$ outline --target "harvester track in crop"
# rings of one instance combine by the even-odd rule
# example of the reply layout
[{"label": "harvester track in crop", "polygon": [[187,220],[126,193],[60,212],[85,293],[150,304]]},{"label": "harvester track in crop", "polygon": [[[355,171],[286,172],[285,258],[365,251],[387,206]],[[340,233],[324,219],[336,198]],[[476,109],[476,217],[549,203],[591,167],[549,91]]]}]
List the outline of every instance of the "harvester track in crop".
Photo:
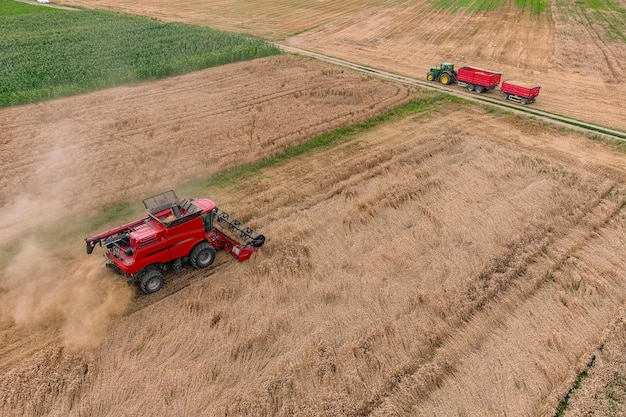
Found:
[{"label": "harvester track in crop", "polygon": [[220,267],[228,262],[224,260],[214,263],[211,267],[204,270],[199,271],[191,269],[186,271],[179,275],[169,275],[165,285],[159,292],[152,294],[143,294],[139,290],[129,310],[126,314],[131,315],[137,312],[155,304],[175,294],[188,287],[198,279],[204,279],[215,274],[220,271]]},{"label": "harvester track in crop", "polygon": [[[599,231],[624,214],[626,207],[626,189],[619,187],[610,187],[567,226],[563,226],[554,232],[549,232],[537,238],[536,251],[529,253],[524,252],[527,244],[514,249],[503,262],[499,270],[485,270],[485,276],[476,279],[468,290],[482,292],[478,297],[466,297],[467,302],[458,304],[464,312],[463,318],[454,324],[457,330],[456,335],[466,331],[467,324],[472,320],[484,320],[492,326],[498,321],[480,315],[480,311],[487,308],[491,299],[486,294],[492,285],[498,287],[498,293],[508,292],[510,299],[520,304],[532,298],[544,286],[553,280],[553,274],[562,268],[569,258],[576,255],[590,239],[594,239]],[[419,374],[422,370],[435,384],[443,384],[446,374],[453,371],[460,364],[447,356],[445,348],[440,351],[432,350],[425,361],[409,361],[392,372],[384,385],[350,415],[355,416],[372,416],[384,414],[381,410],[408,393],[412,395],[429,396],[428,392],[424,389],[430,382],[426,380],[422,381]],[[490,280],[499,275],[499,283],[480,283],[485,279]],[[526,280],[529,284],[515,287],[514,283],[522,279]],[[483,343],[482,340],[467,338],[475,343]],[[447,340],[443,335],[441,340]],[[600,348],[601,344],[592,350]]]},{"label": "harvester track in crop", "polygon": [[484,104],[521,115],[529,116],[541,121],[560,126],[564,126],[576,130],[591,134],[600,135],[613,140],[626,140],[626,132],[613,129],[539,109],[510,104],[496,98],[470,93],[453,86],[447,86],[382,70],[319,53],[280,44],[275,44],[286,52],[303,55],[357,71],[406,84],[416,85],[422,88],[439,91],[468,100]]}]

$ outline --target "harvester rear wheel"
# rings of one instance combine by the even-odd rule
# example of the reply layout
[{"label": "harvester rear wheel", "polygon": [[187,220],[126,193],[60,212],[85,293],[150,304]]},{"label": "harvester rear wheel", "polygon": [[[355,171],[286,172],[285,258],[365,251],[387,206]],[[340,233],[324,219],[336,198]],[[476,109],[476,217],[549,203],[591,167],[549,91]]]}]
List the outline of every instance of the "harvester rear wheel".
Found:
[{"label": "harvester rear wheel", "polygon": [[164,279],[162,274],[159,270],[155,269],[149,269],[144,272],[140,280],[139,284],[141,289],[144,293],[149,294],[159,291],[163,287],[164,283]]},{"label": "harvester rear wheel", "polygon": [[433,81],[435,78],[434,73],[430,72],[429,72],[426,77],[428,81]]},{"label": "harvester rear wheel", "polygon": [[190,254],[189,258],[190,262],[195,268],[200,269],[205,268],[211,265],[215,259],[216,253],[214,248],[207,242],[201,242],[193,248]]},{"label": "harvester rear wheel", "polygon": [[440,78],[441,83],[445,85],[449,85],[451,82],[451,78],[449,74],[442,74]]}]

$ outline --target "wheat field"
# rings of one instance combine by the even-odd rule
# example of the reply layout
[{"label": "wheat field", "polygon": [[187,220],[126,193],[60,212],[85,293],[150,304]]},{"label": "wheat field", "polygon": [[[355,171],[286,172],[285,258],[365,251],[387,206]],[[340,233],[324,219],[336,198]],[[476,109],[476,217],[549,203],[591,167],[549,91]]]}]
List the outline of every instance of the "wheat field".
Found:
[{"label": "wheat field", "polygon": [[6,340],[1,351],[0,415],[113,416],[175,415],[180,416],[421,416],[551,415],[576,376],[585,365],[624,304],[626,202],[621,154],[584,138],[459,103],[429,114],[409,116],[361,133],[337,145],[297,157],[226,186],[195,188],[266,235],[268,243],[250,260],[241,264],[222,252],[208,271],[188,270],[166,282],[167,296],[151,299],[107,274],[101,260],[84,256],[80,242],[68,243],[69,251],[36,239],[20,246],[5,274],[1,331]]}]

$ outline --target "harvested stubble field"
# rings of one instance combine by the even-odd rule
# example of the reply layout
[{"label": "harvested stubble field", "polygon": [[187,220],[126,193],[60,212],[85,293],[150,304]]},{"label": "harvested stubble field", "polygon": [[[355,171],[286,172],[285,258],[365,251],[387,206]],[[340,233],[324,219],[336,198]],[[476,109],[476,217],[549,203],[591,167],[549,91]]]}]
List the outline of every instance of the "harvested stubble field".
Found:
[{"label": "harvested stubble field", "polygon": [[[104,416],[133,415],[239,416],[413,416],[554,415],[564,395],[595,356],[581,389],[573,393],[565,415],[624,414],[623,371],[626,258],[625,156],[588,138],[291,56],[280,56],[216,68],[158,82],[112,89],[83,96],[1,110],[0,195],[1,235],[19,243],[3,247],[0,296],[0,416]],[[104,206],[114,210],[165,188],[181,189],[189,196],[206,196],[268,236],[268,243],[253,259],[240,264],[221,252],[210,271],[190,270],[171,278],[162,292],[148,298],[107,273],[97,255],[85,256],[80,235],[122,222],[123,218],[104,224],[91,216]],[[343,125],[361,121],[410,100],[420,100],[421,109],[334,144],[219,186],[197,180],[246,163],[253,163]],[[330,25],[343,21],[364,2],[319,2],[316,11],[331,3],[342,12],[326,22]],[[391,41],[378,52],[394,53]],[[294,38],[322,32],[322,26]],[[399,8],[414,3],[393,2]]]},{"label": "harvested stubble field", "polygon": [[623,75],[626,71],[626,5],[623,1],[580,1],[570,0],[549,2],[517,0],[499,1],[401,1],[393,0],[345,1],[263,0],[241,2],[236,0],[214,1],[185,0],[174,2],[158,0],[149,3],[123,0],[65,0],[67,4],[110,9],[171,20],[190,22],[217,28],[253,34],[378,68],[416,77],[424,77],[429,68],[443,61],[451,61],[458,65],[472,65],[503,72],[505,78],[543,85],[542,93],[535,106],[547,110],[588,121],[603,124],[626,131],[626,117],[619,98],[626,96],[626,85]]},{"label": "harvested stubble field", "polygon": [[[22,162],[12,173],[20,182],[3,184],[3,217],[22,230],[33,218],[34,202],[50,201],[44,231],[21,243],[2,277],[1,415],[223,415],[550,415],[624,303],[626,263],[623,155],[586,139],[508,116],[440,99],[299,58],[284,56],[212,69],[166,81],[116,89],[0,111],[0,116],[15,136],[2,147]],[[299,143],[314,131],[329,130],[340,113],[358,119],[409,99],[424,100],[422,111],[383,124],[326,149],[315,151],[225,186],[195,188],[269,236],[268,244],[252,259],[241,265],[221,252],[212,271],[191,271],[171,278],[162,296],[149,299],[107,274],[97,256],[86,257],[79,238],[56,241],[50,231],[64,229],[73,206],[73,222],[87,218],[88,210],[180,183],[202,174],[262,158],[283,146]],[[249,128],[230,138],[204,130],[219,126],[227,133],[239,125]],[[302,104],[317,108],[314,121],[303,117]],[[22,197],[19,208],[8,197],[16,192]],[[319,115],[322,108],[334,108],[333,117]],[[281,120],[260,122],[276,112]],[[154,169],[159,158],[167,173]],[[204,117],[188,117],[191,108]]]}]

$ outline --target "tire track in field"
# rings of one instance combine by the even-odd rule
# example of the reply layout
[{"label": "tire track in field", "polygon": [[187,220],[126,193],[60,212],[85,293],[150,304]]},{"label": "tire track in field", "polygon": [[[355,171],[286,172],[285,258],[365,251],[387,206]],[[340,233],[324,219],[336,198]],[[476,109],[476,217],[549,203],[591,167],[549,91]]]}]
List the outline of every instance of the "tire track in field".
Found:
[{"label": "tire track in field", "polygon": [[[104,143],[112,139],[122,144],[128,145],[140,154],[144,151],[143,147],[124,139],[134,135],[145,133],[157,129],[166,129],[184,122],[195,121],[203,118],[228,114],[243,110],[247,108],[290,96],[299,93],[303,93],[327,86],[325,83],[321,82],[304,88],[295,88],[280,92],[273,92],[267,95],[241,102],[227,108],[217,109],[208,108],[180,114],[175,118],[171,118],[145,126],[117,129],[114,134],[105,132],[99,135],[89,136],[89,141],[82,141],[78,144],[79,148],[86,152],[97,144]],[[15,157],[7,164],[2,167],[7,176],[15,176],[27,166],[32,164],[33,156],[30,152],[21,157]],[[94,119],[87,116],[104,108],[111,108],[110,104],[84,110],[79,110],[74,114],[65,114],[64,118],[70,120],[88,129],[91,127],[89,121]],[[144,103],[147,98],[153,101],[158,101],[159,97],[170,97],[170,91],[156,94],[139,95],[124,103],[126,107],[140,107],[140,105],[132,106],[132,103]],[[177,88],[177,95],[196,90],[190,86],[184,90]],[[40,155],[34,163],[38,164],[42,163],[44,157]],[[41,105],[54,106],[54,103],[44,103]],[[6,126],[12,130],[14,130],[14,126]],[[340,86],[340,83],[336,83],[332,86]],[[83,117],[77,117],[82,113]],[[73,142],[70,146],[76,146]]]},{"label": "tire track in field", "polygon": [[184,0],[173,3],[165,0],[156,1],[148,4],[136,2],[130,3],[120,0],[98,0],[94,1],[76,0],[69,0],[67,4],[86,7],[112,10],[158,18],[167,21],[183,21],[187,23],[204,25],[224,30],[251,33],[268,38],[280,39],[292,33],[304,31],[313,26],[319,26],[366,8],[380,4],[380,0],[352,0],[339,2],[327,1],[309,2],[295,1],[265,1],[245,2],[230,0],[207,4],[194,0]]},{"label": "tire track in field", "polygon": [[[527,285],[514,301],[516,305],[530,298],[549,281],[551,274],[560,269],[571,255],[578,251],[592,236],[594,232],[604,227],[626,211],[626,190],[615,186],[605,191],[584,214],[568,227],[564,226],[553,233],[547,233],[534,239],[540,245],[530,253],[525,252],[530,242],[521,245],[503,259],[496,261],[491,269],[484,271],[467,289],[471,302],[465,305],[461,304],[453,306],[462,310],[460,316],[464,318],[459,320],[453,328],[458,331],[449,334],[456,340],[463,340],[459,335],[470,321],[481,320],[480,312],[487,308],[493,299],[489,294],[508,292],[514,283],[527,275],[532,264],[534,269],[531,275],[532,285]],[[413,398],[419,397],[426,398],[434,386],[441,386],[446,377],[452,377],[459,358],[451,358],[443,351],[433,349],[425,360],[408,363],[391,372],[382,389],[362,404],[350,416],[356,417],[385,415],[382,408],[396,396],[409,395]],[[472,339],[472,346],[477,349],[483,341]],[[446,343],[447,336],[442,334],[440,346]],[[426,375],[420,379],[421,372]],[[496,276],[498,281],[493,282]]]},{"label": "tire track in field", "polygon": [[600,35],[595,27],[594,23],[586,11],[584,5],[575,4],[574,7],[577,15],[581,21],[586,21],[587,24],[579,25],[584,29],[587,34],[589,39],[591,39],[596,46],[596,48],[602,55],[604,59],[605,68],[608,68],[614,80],[620,80],[623,76],[623,71],[619,66],[619,61],[612,51],[607,45],[602,36]]},{"label": "tire track in field", "polygon": [[[557,163],[565,167],[569,170],[576,170],[602,176],[620,182],[626,182],[626,172],[620,164],[624,164],[620,154],[615,154],[613,159],[609,160],[604,158],[597,159],[577,157],[561,149],[561,140],[567,140],[567,133],[556,130],[552,132],[546,131],[546,127],[537,125],[532,121],[523,121],[512,120],[508,122],[520,130],[519,136],[500,133],[502,125],[502,118],[510,118],[505,115],[486,121],[479,127],[472,124],[472,115],[468,114],[462,121],[465,130],[477,136],[486,134],[489,141],[511,149],[521,154]],[[542,135],[537,134],[538,130],[542,130],[551,137],[557,138],[553,141],[546,141]]]},{"label": "tire track in field", "polygon": [[[4,373],[21,368],[23,363],[37,353],[52,352],[61,349],[63,345],[61,337],[54,328],[46,329],[38,328],[38,332],[32,332],[29,328],[19,329],[12,324],[8,324],[0,329],[0,336],[2,336],[2,343],[0,347],[0,372]],[[194,282],[207,279],[222,271],[224,265],[231,259],[223,259],[211,265],[207,270],[195,270],[187,265],[187,270],[178,275],[171,272],[165,276],[165,285],[159,292],[152,294],[145,294],[137,289],[134,301],[129,309],[122,315],[128,317],[160,302],[190,286]],[[231,257],[230,254],[217,254],[221,257]]]},{"label": "tire track in field", "polygon": [[[125,315],[129,316],[134,314],[164,300],[188,287],[193,283],[197,281],[206,279],[220,272],[228,260],[222,260],[211,265],[205,270],[197,270],[193,269],[189,270],[188,264],[187,269],[178,275],[171,271],[165,276],[165,284],[161,290],[152,294],[145,294],[138,290],[133,304],[129,310]],[[230,257],[232,255],[225,254]]]}]

